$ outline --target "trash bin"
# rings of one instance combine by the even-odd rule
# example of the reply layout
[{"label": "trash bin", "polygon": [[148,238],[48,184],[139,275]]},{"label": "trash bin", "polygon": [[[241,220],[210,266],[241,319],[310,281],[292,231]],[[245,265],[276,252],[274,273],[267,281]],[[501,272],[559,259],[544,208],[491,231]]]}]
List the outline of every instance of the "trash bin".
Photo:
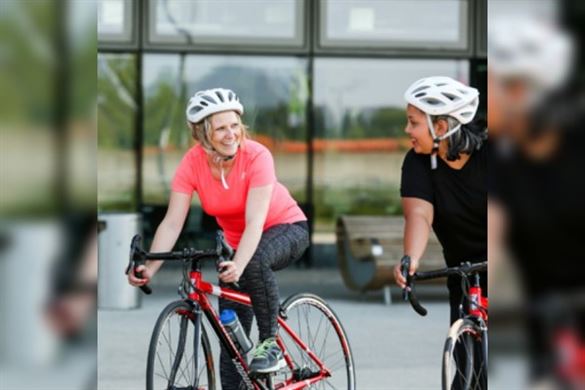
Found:
[{"label": "trash bin", "polygon": [[57,336],[48,325],[45,311],[48,298],[52,292],[51,277],[56,258],[63,252],[63,232],[60,225],[54,222],[46,222],[0,221],[0,236],[3,242],[0,259],[0,364],[12,364],[16,366],[43,365],[50,364],[59,354],[59,341]]},{"label": "trash bin", "polygon": [[98,308],[103,309],[131,309],[140,307],[140,290],[128,284],[125,270],[127,266],[131,240],[134,235],[139,233],[141,219],[139,214],[133,213],[105,213],[99,215],[98,219],[100,227],[98,238],[98,273]]}]

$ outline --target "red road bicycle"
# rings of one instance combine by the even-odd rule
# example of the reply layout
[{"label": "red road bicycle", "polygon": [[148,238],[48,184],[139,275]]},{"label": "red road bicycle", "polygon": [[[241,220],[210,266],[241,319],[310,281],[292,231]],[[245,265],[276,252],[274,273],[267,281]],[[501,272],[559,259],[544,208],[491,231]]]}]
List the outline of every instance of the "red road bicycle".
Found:
[{"label": "red road bicycle", "polygon": [[[249,295],[207,282],[202,278],[202,264],[208,262],[218,263],[232,258],[233,250],[225,243],[222,233],[218,232],[215,249],[207,250],[185,249],[181,251],[158,253],[148,253],[140,248],[140,236],[134,236],[131,245],[130,260],[126,273],[149,260],[174,260],[183,262],[183,279],[178,291],[182,298],[169,304],[160,314],[153,331],[148,354],[146,386],[147,390],[197,390],[218,389],[215,366],[220,350],[210,342],[210,335],[216,337],[218,342],[226,349],[243,380],[244,388],[252,390],[278,389],[283,390],[310,389],[355,389],[355,373],[353,359],[348,339],[340,321],[334,312],[323,299],[311,294],[295,294],[282,303],[278,319],[279,329],[276,341],[282,350],[287,364],[285,368],[275,373],[252,377],[248,369],[246,355],[241,352],[224,327],[210,301],[210,295],[251,306]],[[151,293],[149,286],[140,286],[145,293]]]},{"label": "red road bicycle", "polygon": [[452,275],[460,275],[463,298],[459,308],[459,319],[452,324],[449,330],[443,351],[442,374],[442,390],[449,390],[462,389],[469,390],[476,389],[487,390],[488,338],[488,299],[483,296],[478,272],[487,271],[487,261],[476,263],[463,263],[457,267],[451,267],[433,271],[417,272],[412,276],[408,274],[411,258],[405,255],[401,261],[401,272],[407,282],[403,292],[403,299],[409,301],[416,312],[422,316],[427,315],[427,310],[421,306],[416,296],[414,288],[416,281],[440,278]]}]

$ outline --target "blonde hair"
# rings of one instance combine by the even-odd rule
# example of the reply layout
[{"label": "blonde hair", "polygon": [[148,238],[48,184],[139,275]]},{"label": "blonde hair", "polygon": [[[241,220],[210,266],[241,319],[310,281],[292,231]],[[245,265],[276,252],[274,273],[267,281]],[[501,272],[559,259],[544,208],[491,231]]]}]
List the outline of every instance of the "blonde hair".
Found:
[{"label": "blonde hair", "polygon": [[[191,134],[194,140],[200,144],[203,148],[210,152],[215,150],[214,149],[210,142],[211,137],[214,129],[212,128],[211,121],[213,114],[206,117],[198,123],[187,122],[189,127],[191,130]],[[241,117],[238,113],[234,111],[238,119],[240,126],[241,134],[240,143],[240,147],[244,147],[245,141],[250,138],[248,127],[242,122]]]}]

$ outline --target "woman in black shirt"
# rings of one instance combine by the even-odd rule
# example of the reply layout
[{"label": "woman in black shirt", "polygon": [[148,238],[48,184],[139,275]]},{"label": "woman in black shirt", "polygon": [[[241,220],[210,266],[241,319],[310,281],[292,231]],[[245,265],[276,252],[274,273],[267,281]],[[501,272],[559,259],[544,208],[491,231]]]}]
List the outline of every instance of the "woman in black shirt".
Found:
[{"label": "woman in black shirt", "polygon": [[[405,220],[404,237],[404,253],[411,258],[410,274],[414,274],[424,253],[432,226],[442,247],[445,260],[448,266],[455,266],[465,261],[478,262],[487,260],[487,163],[486,148],[482,146],[487,137],[486,121],[474,120],[479,101],[479,91],[447,77],[435,76],[422,79],[414,83],[406,92],[408,122],[405,131],[411,138],[413,148],[406,155],[402,168],[401,194]],[[460,277],[449,277],[448,282],[452,324],[458,317],[458,309],[462,297]],[[395,279],[400,287],[404,287],[405,281],[400,272],[400,264],[394,268]],[[487,276],[484,272],[481,276],[482,288],[487,294]]]}]

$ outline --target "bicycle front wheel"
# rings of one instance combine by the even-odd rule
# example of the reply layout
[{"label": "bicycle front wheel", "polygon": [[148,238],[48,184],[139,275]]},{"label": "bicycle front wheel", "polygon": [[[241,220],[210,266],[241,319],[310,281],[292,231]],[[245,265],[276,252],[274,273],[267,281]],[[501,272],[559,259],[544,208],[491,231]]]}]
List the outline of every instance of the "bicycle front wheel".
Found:
[{"label": "bicycle front wheel", "polygon": [[486,360],[487,354],[484,348],[487,348],[487,340],[483,340],[485,335],[474,321],[466,318],[457,320],[450,328],[445,344],[443,357],[442,380],[442,390],[482,390],[487,389],[487,364]]},{"label": "bicycle front wheel", "polygon": [[161,312],[154,328],[150,343],[147,366],[146,390],[178,389],[193,390],[202,390],[215,389],[215,373],[212,353],[207,335],[201,322],[199,335],[197,359],[195,359],[195,329],[196,319],[191,305],[185,301],[175,301],[170,304]]},{"label": "bicycle front wheel", "polygon": [[[314,383],[309,389],[323,389],[354,390],[356,385],[353,357],[346,334],[337,316],[324,300],[314,295],[308,294],[299,294],[291,297],[284,302],[282,309],[287,324],[309,349],[314,352],[330,375]],[[292,364],[284,374],[284,378],[277,379],[276,383],[283,381],[288,383],[305,380],[319,374],[320,368],[316,363],[300,345],[283,329],[279,329],[279,336],[284,345]]]}]

